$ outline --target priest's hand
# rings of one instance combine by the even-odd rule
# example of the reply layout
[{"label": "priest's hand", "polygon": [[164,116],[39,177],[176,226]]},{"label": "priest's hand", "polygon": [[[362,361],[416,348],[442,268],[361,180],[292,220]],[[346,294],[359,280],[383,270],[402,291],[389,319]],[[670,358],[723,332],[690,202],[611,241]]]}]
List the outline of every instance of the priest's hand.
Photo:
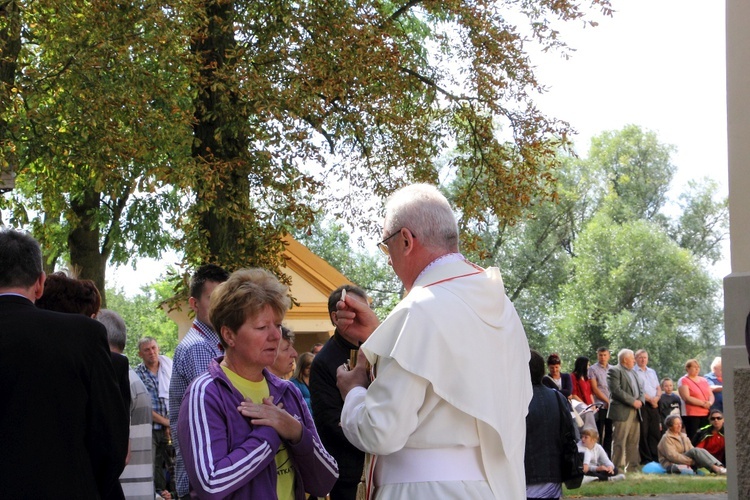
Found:
[{"label": "priest's hand", "polygon": [[380,322],[375,313],[366,301],[354,294],[349,293],[335,305],[337,309],[334,313],[334,321],[339,331],[348,338],[361,342],[366,341],[374,330],[379,326]]}]

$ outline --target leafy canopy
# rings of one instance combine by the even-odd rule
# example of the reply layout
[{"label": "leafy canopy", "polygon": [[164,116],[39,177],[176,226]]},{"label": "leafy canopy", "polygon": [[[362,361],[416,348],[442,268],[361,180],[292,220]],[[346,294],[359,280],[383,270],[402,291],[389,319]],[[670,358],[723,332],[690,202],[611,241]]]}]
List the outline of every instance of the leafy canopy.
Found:
[{"label": "leafy canopy", "polygon": [[672,206],[667,196],[675,168],[671,159],[672,147],[661,143],[655,134],[634,125],[596,135],[586,158],[563,157],[557,175],[557,203],[543,202],[530,206],[526,216],[511,224],[486,212],[486,223],[466,223],[471,238],[478,240],[477,250],[470,250],[472,257],[486,266],[497,265],[502,269],[506,288],[523,321],[531,345],[543,352],[558,351],[569,368],[579,354],[594,358],[596,347],[607,346],[616,351],[624,347],[649,349],[652,364],[667,375],[679,375],[685,360],[694,357],[706,359],[716,353],[720,342],[721,310],[718,301],[720,288],[707,267],[720,257],[721,243],[727,236],[727,200],[718,200],[716,184],[708,181],[692,181]]},{"label": "leafy canopy", "polygon": [[[3,159],[15,165],[20,188],[10,201],[15,223],[32,225],[52,259],[59,256],[81,270],[81,275],[103,281],[104,264],[157,253],[172,243],[185,253],[187,265],[213,261],[231,269],[252,264],[275,268],[281,256],[279,234],[308,226],[319,209],[364,229],[371,229],[382,198],[406,182],[460,179],[452,194],[468,220],[484,223],[488,212],[506,221],[517,219],[527,205],[555,197],[554,176],[558,148],[568,146],[569,125],[541,114],[530,96],[544,88],[536,78],[525,47],[533,43],[547,49],[566,50],[553,22],[582,22],[590,6],[577,1],[487,0],[394,2],[378,0],[311,2],[268,1],[264,2],[178,0],[167,5],[149,0],[131,0],[115,4],[98,0],[19,0],[10,4],[22,6],[0,21],[0,52],[16,65],[4,82],[0,137]],[[594,0],[589,4],[609,13],[609,0]],[[457,152],[441,165],[436,161],[448,150]]]}]

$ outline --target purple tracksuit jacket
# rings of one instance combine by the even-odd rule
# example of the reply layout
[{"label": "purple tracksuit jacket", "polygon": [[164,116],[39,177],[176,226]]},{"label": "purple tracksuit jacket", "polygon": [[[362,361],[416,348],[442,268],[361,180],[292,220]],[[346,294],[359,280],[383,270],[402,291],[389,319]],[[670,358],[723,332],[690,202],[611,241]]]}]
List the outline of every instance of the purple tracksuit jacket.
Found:
[{"label": "purple tracksuit jacket", "polygon": [[[244,398],[232,385],[219,365],[221,357],[211,361],[207,371],[192,382],[181,405],[178,420],[178,435],[190,484],[190,493],[193,498],[208,499],[275,499],[277,476],[275,456],[282,441],[274,429],[267,426],[255,426],[236,409]],[[280,379],[264,369],[263,373],[275,402],[283,402],[283,408],[303,424],[302,439],[296,444],[284,443],[295,467],[295,499],[304,500],[306,492],[319,497],[327,496],[338,477],[337,463],[322,445],[308,409],[298,389],[290,382]]]}]

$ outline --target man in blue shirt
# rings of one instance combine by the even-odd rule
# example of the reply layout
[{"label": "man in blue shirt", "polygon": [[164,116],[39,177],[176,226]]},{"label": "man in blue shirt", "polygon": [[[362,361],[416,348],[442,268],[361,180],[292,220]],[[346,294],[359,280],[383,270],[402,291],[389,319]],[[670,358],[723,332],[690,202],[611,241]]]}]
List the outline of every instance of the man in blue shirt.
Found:
[{"label": "man in blue shirt", "polygon": [[169,414],[168,409],[170,380],[172,375],[172,359],[159,354],[159,347],[155,339],[151,337],[144,337],[138,341],[138,356],[144,361],[137,366],[135,371],[149,392],[152,405],[152,441],[154,461],[153,465],[154,485],[157,492],[161,497],[166,497],[165,492],[170,490],[166,476],[166,472],[171,466],[171,456],[169,450],[171,443]]},{"label": "man in blue shirt", "polygon": [[221,283],[227,280],[230,275],[222,268],[211,263],[198,268],[191,279],[189,305],[195,313],[195,318],[192,326],[175,350],[169,394],[169,416],[175,456],[175,485],[179,499],[189,498],[189,482],[177,438],[177,424],[180,406],[186,390],[191,382],[199,375],[205,372],[211,360],[222,354],[218,333],[214,331],[208,316],[211,292]]},{"label": "man in blue shirt", "polygon": [[710,366],[711,371],[703,376],[708,381],[715,398],[712,408],[718,409],[719,411],[723,412],[723,391],[722,362],[721,357],[715,357]]}]

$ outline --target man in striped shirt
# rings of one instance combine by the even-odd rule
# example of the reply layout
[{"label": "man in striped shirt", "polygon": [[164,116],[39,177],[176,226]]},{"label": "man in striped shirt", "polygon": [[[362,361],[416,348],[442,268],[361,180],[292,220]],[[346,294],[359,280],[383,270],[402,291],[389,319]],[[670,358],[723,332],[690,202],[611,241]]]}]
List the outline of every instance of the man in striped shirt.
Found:
[{"label": "man in striped shirt", "polygon": [[205,372],[211,360],[222,354],[218,333],[214,331],[208,316],[210,296],[216,286],[228,279],[229,275],[222,267],[208,263],[198,268],[191,279],[189,304],[195,315],[193,325],[175,349],[169,395],[169,415],[172,439],[175,452],[175,485],[179,499],[189,498],[189,482],[177,438],[177,424],[180,406],[189,384],[199,375]]}]

